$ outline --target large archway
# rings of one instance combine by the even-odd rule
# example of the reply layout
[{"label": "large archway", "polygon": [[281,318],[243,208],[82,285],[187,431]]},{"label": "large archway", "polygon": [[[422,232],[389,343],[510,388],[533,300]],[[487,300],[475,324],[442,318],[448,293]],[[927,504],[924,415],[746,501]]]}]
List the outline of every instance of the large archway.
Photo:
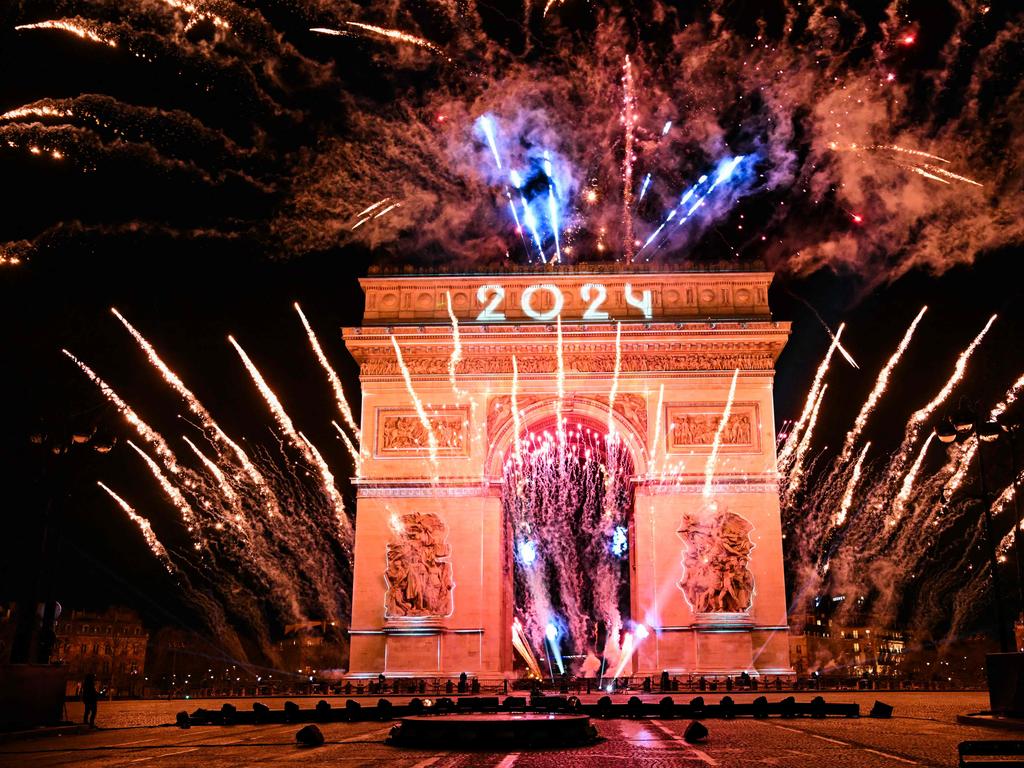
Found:
[{"label": "large archway", "polygon": [[[362,454],[358,485],[350,671],[357,675],[508,675],[517,658],[511,628],[519,623],[537,654],[602,652],[610,635],[623,645],[624,672],[778,672],[789,668],[771,401],[772,368],[788,334],[788,325],[771,321],[767,305],[768,272],[641,272],[563,268],[537,275],[526,273],[376,277],[362,280],[367,296],[363,327],[344,330],[346,344],[360,365]],[[728,543],[735,519],[743,519],[751,547],[698,569],[683,559],[695,540]],[[714,505],[704,495],[711,443],[735,373],[735,398],[712,471]],[[750,600],[718,599],[742,579],[758,585]],[[606,440],[613,433],[618,467],[609,475]],[[626,574],[595,580],[591,575],[618,562]],[[545,563],[530,586],[529,559]],[[609,495],[604,484],[610,475],[620,485]],[[553,320],[545,301],[562,308]],[[544,431],[554,444],[545,458]],[[600,294],[603,308],[584,298]]]}]

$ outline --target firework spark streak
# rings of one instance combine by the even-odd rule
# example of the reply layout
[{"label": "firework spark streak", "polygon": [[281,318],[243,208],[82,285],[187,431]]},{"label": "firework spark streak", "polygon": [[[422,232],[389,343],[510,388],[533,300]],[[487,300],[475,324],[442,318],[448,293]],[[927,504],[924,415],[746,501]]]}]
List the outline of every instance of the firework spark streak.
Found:
[{"label": "firework spark streak", "polygon": [[614,425],[614,405],[618,390],[621,365],[621,320],[616,323],[615,352],[615,359],[612,382],[609,394],[608,435],[614,435],[615,430]]},{"label": "firework spark streak", "polygon": [[848,513],[853,501],[854,492],[861,475],[863,463],[871,445],[869,440],[864,446],[859,455],[855,463],[845,489],[839,511],[835,516],[834,527],[838,528],[845,524]]},{"label": "firework spark streak", "polygon": [[128,445],[139,454],[173,505],[179,512],[188,531],[194,534],[194,547],[198,550],[202,545],[198,535],[198,527],[195,516],[191,506],[177,487],[167,477],[162,471],[157,463],[138,446],[129,439]]},{"label": "firework spark streak", "polygon": [[713,439],[710,453],[705,466],[705,481],[703,491],[704,499],[711,499],[713,483],[722,437],[728,424],[735,396],[739,372],[738,367],[734,372],[723,412]]},{"label": "firework spark streak", "polygon": [[523,462],[521,438],[522,429],[521,418],[518,405],[518,365],[516,356],[512,355],[512,368],[513,374],[511,388],[511,405],[513,422],[515,454],[517,466],[521,467]]},{"label": "firework spark streak", "polygon": [[637,110],[632,68],[629,56],[625,56],[622,79],[623,91],[622,120],[624,131],[625,152],[623,163],[623,209],[622,214],[623,232],[623,250],[625,261],[629,264],[633,259],[635,250],[632,213],[633,195],[632,189],[633,175],[635,131],[637,119]]},{"label": "firework spark streak", "polygon": [[660,440],[660,434],[662,426],[662,414],[664,398],[664,384],[660,384],[655,419],[655,426],[652,441],[650,447],[650,464],[649,475],[653,476],[655,473],[655,467],[656,455]]},{"label": "firework spark streak", "polygon": [[556,323],[556,339],[557,383],[556,416],[556,428],[559,438],[559,445],[564,447],[565,437],[563,418],[563,412],[565,393],[565,379],[564,356],[562,328],[560,314]]},{"label": "firework spark streak", "polygon": [[321,478],[323,490],[330,500],[339,526],[345,528],[349,526],[343,500],[335,485],[333,475],[321,455],[301,433],[297,432],[291,419],[275,394],[244,350],[233,337],[229,336],[228,341],[235,349],[242,361],[244,366],[263,397],[276,421],[291,443],[308,462],[317,468]]},{"label": "firework spark streak", "polygon": [[148,360],[157,370],[163,378],[186,403],[190,410],[199,420],[201,425],[213,439],[231,452],[251,481],[268,500],[268,510],[275,514],[278,510],[265,479],[240,446],[226,435],[205,407],[174,372],[167,366],[147,339],[114,307],[110,310],[129,332],[146,355]]},{"label": "firework spark streak", "polygon": [[799,444],[802,430],[806,424],[817,401],[823,378],[828,370],[831,359],[839,343],[845,324],[840,324],[833,339],[832,343],[817,370],[800,417],[792,427],[780,453],[777,461],[780,472],[786,473],[794,452]]},{"label": "firework spark streak", "polygon": [[354,463],[354,469],[356,476],[359,476],[361,469],[361,457],[357,448],[351,441],[344,429],[337,422],[332,420],[331,423],[339,434],[349,453],[353,457]]},{"label": "firework spark streak", "polygon": [[457,384],[456,373],[457,367],[462,358],[462,347],[460,338],[458,321],[453,309],[451,295],[450,291],[446,291],[447,310],[452,324],[452,351],[448,363],[448,368],[449,378],[453,392],[457,398],[463,397],[466,393],[459,389]]},{"label": "firework spark streak", "polygon": [[902,517],[905,506],[910,497],[914,483],[919,473],[928,449],[936,434],[934,431],[930,433],[922,446],[916,459],[904,478],[900,490],[895,499],[894,506],[894,518],[890,519],[893,525]]},{"label": "firework spark streak", "polygon": [[427,436],[430,461],[434,467],[436,475],[438,456],[438,443],[429,418],[424,408],[421,400],[416,393],[413,385],[410,372],[405,362],[398,342],[394,335],[390,336],[396,354],[396,358],[404,380],[407,391],[412,401],[419,420]]},{"label": "firework spark streak", "polygon": [[[360,431],[355,421],[353,414],[346,397],[340,379],[327,358],[320,344],[316,335],[299,305],[296,301],[293,305],[306,331],[309,342],[320,364],[327,376],[333,391],[338,408],[345,422],[355,435],[356,441],[360,441]],[[354,452],[353,457],[358,463],[358,452]]]},{"label": "firework spark streak", "polygon": [[854,443],[863,431],[868,418],[887,389],[890,375],[904,354],[919,323],[928,309],[924,306],[909,326],[896,350],[879,373],[876,383],[862,407],[856,418],[853,426],[846,435],[839,463],[845,463],[851,458]]},{"label": "firework spark streak", "polygon": [[[400,30],[384,28],[374,25],[351,21],[343,22],[350,27],[382,37],[395,42],[410,44],[427,50],[444,58],[450,63],[451,59],[439,47],[427,40],[404,32]],[[345,36],[347,32],[328,28],[317,27],[310,28],[310,32],[335,36]]]},{"label": "firework spark streak", "polygon": [[151,552],[164,566],[168,573],[173,574],[177,572],[177,568],[171,560],[169,554],[152,529],[150,522],[144,517],[140,516],[125,500],[102,482],[97,481],[97,485],[105,491],[121,508],[133,523],[138,526]]},{"label": "firework spark streak", "polygon": [[225,498],[230,504],[234,504],[237,500],[237,494],[231,486],[226,477],[218,465],[204,454],[188,437],[183,435],[182,438],[216,480]]},{"label": "firework spark streak", "polygon": [[824,384],[819,391],[818,396],[815,402],[805,430],[796,450],[791,470],[786,481],[786,493],[791,496],[799,490],[805,473],[805,463],[806,455],[809,449],[814,429],[823,400],[829,384]]},{"label": "firework spark streak", "polygon": [[11,110],[0,115],[0,120],[18,120],[27,117],[45,118],[60,117],[71,117],[75,113],[70,109],[64,109],[53,107],[47,105],[37,106],[33,105],[18,108]]},{"label": "firework spark streak", "polygon": [[82,39],[112,47],[117,47],[117,41],[102,36],[86,25],[69,19],[57,19],[16,26],[15,30],[57,30],[71,33]]},{"label": "firework spark streak", "polygon": [[115,390],[100,377],[87,365],[64,348],[62,352],[77,365],[100,390],[103,395],[110,401],[134,428],[139,436],[152,446],[165,465],[172,474],[177,474],[181,471],[173,451],[160,434],[139,417],[137,413],[117,394]]},{"label": "firework spark streak", "polygon": [[389,201],[393,198],[389,197],[382,198],[382,199],[372,204],[357,214],[355,218],[359,219],[369,215],[369,214]]}]

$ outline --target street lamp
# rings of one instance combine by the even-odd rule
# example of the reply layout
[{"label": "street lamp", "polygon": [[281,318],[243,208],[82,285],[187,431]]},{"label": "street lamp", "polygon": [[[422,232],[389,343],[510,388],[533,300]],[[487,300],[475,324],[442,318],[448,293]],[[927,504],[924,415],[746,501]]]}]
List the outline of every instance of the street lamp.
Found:
[{"label": "street lamp", "polygon": [[[935,431],[939,441],[946,444],[963,443],[973,436],[978,439],[979,487],[984,517],[985,532],[994,597],[995,616],[1001,651],[1005,653],[1010,651],[1009,636],[1003,614],[1001,599],[1002,592],[998,567],[997,543],[993,534],[992,519],[992,500],[987,487],[983,444],[995,442],[1009,432],[998,421],[991,419],[982,421],[975,410],[962,402],[956,411],[937,426]],[[1024,589],[1021,569],[1022,555],[1021,544],[1016,532],[1014,537],[1018,567],[1018,589]],[[1019,531],[1021,520],[1015,514],[1015,526]],[[1024,609],[1024,592],[1020,604]],[[1014,482],[1016,482],[1016,469],[1014,465]]]}]

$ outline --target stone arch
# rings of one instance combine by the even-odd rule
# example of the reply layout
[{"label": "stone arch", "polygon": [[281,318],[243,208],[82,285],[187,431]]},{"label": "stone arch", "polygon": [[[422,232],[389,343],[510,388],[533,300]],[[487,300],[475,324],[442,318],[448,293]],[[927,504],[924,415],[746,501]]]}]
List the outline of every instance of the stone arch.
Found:
[{"label": "stone arch", "polygon": [[[501,482],[505,458],[514,450],[514,420],[509,412],[488,430],[489,445],[484,465],[485,475],[492,483]],[[646,444],[646,425],[638,424],[627,418],[618,409],[612,412],[612,424],[628,449],[633,468],[634,477],[646,476],[649,462],[649,451]],[[591,428],[603,431],[607,430],[609,405],[593,396],[570,394],[563,399],[562,415],[579,421]],[[527,429],[555,423],[558,401],[554,398],[546,398],[538,401],[532,401],[520,408],[522,428]]]}]

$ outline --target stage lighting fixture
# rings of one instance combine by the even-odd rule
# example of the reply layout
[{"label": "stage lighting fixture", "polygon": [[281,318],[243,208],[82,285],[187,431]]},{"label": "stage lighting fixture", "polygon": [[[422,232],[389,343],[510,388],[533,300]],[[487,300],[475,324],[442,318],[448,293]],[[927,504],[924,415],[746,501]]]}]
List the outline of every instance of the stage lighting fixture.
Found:
[{"label": "stage lighting fixture", "polygon": [[708,736],[708,729],[699,721],[693,720],[688,725],[684,731],[683,736],[684,740],[688,743],[696,743],[705,741]]},{"label": "stage lighting fixture", "polygon": [[300,729],[296,734],[296,741],[300,746],[309,747],[316,747],[324,744],[324,737],[322,732],[315,724],[309,724]]}]

